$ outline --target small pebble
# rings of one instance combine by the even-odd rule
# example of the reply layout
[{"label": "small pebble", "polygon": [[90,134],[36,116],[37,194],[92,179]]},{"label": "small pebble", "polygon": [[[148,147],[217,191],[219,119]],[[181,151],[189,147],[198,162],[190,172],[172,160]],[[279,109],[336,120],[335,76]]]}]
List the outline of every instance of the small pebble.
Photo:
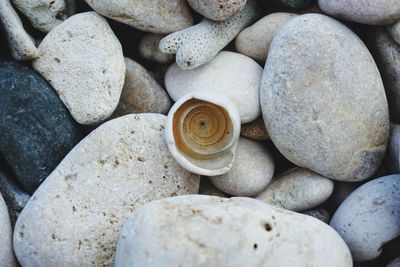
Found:
[{"label": "small pebble", "polygon": [[264,119],[263,121],[262,115],[255,120],[251,122],[242,125],[241,128],[241,136],[254,140],[260,141],[264,141],[269,140],[269,137],[266,129]]}]

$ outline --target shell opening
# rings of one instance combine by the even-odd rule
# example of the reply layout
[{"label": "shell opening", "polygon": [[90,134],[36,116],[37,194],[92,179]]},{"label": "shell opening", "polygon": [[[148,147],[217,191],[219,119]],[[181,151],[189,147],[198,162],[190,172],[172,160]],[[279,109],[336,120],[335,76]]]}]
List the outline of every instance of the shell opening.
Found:
[{"label": "shell opening", "polygon": [[200,160],[205,159],[213,159],[217,158],[233,145],[234,139],[232,122],[228,113],[224,108],[209,102],[193,98],[181,105],[176,111],[173,118],[173,133],[177,148],[182,152],[190,157]]}]

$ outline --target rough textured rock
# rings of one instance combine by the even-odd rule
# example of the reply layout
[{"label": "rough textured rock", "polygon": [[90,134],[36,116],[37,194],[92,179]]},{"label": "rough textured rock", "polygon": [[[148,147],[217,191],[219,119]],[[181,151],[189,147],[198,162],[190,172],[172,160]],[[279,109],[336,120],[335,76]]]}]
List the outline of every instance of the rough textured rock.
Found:
[{"label": "rough textured rock", "polygon": [[400,19],[399,21],[393,24],[387,26],[388,31],[391,36],[399,46],[400,44]]},{"label": "rough textured rock", "polygon": [[389,135],[389,117],[388,106],[382,81],[378,70],[372,57],[360,39],[340,22],[326,16],[317,14],[308,14],[293,18],[279,31],[271,45],[261,85],[261,107],[268,132],[271,139],[282,154],[296,165],[310,169],[329,178],[345,181],[359,181],[371,177],[377,170],[384,156]]},{"label": "rough textured rock", "polygon": [[284,173],[272,181],[272,183],[262,192],[256,197],[257,199],[272,205],[294,211],[304,211],[315,207],[327,200],[332,193],[335,184],[330,180],[313,172],[306,169],[299,168],[295,168]]},{"label": "rough textured rock", "polygon": [[104,120],[110,116],[117,106],[124,83],[125,73],[125,64],[121,45],[104,18],[94,12],[87,12],[74,15],[55,28],[44,38],[39,47],[40,57],[33,62],[34,68],[54,87],[61,99],[70,111],[75,120],[82,124],[93,124]]},{"label": "rough textured rock", "polygon": [[10,176],[7,175],[0,171],[0,191],[7,205],[12,225],[14,225],[20,213],[25,206],[28,201],[29,201],[30,195],[22,190],[13,180]]},{"label": "rough textured rock", "polygon": [[400,19],[400,2],[397,0],[360,0],[356,1],[350,0],[318,0],[318,4],[323,11],[331,16],[364,24],[375,25],[385,25],[393,23]]},{"label": "rough textured rock", "polygon": [[351,256],[344,242],[329,226],[314,218],[278,209],[250,198],[234,198],[226,199],[215,197],[195,195],[164,199],[159,201],[153,202],[138,209],[125,223],[118,243],[116,262],[116,267],[139,266],[143,267],[202,266],[229,266],[233,267],[242,266],[263,266],[267,267],[280,266],[338,266],[347,267],[352,266]]},{"label": "rough textured rock", "polygon": [[0,21],[4,28],[5,34],[7,38],[11,51],[13,58],[17,60],[30,60],[34,59],[38,57],[39,53],[37,49],[31,36],[26,32],[18,15],[13,8],[8,0],[2,0],[0,3]]},{"label": "rough textured rock", "polygon": [[400,125],[391,123],[390,139],[388,149],[387,157],[388,159],[388,164],[387,164],[390,170],[391,171],[395,173],[400,173]]},{"label": "rough textured rock", "polygon": [[173,104],[166,92],[154,79],[146,69],[139,64],[129,58],[125,58],[126,69],[125,82],[118,105],[115,111],[114,115],[120,116],[133,113],[159,113],[166,114]]},{"label": "rough textured rock", "polygon": [[241,122],[246,123],[255,120],[261,113],[259,101],[259,89],[262,73],[262,68],[256,62],[249,58],[238,53],[222,51],[210,62],[194,70],[189,71],[185,71],[179,68],[177,64],[173,64],[167,72],[165,79],[166,88],[169,94],[174,101],[189,93],[197,91],[211,91],[221,93],[230,99],[235,105],[239,111]]},{"label": "rough textured rock", "polygon": [[370,35],[370,44],[376,62],[383,80],[389,105],[391,121],[400,123],[400,48],[394,40],[389,35],[385,28],[377,28],[369,31]]},{"label": "rough textured rock", "polygon": [[75,0],[12,0],[16,8],[22,12],[29,20],[33,27],[43,32],[48,32],[55,27],[60,24],[69,17],[75,13]]},{"label": "rough textured rock", "polygon": [[201,14],[205,17],[212,20],[217,21],[222,21],[226,20],[234,15],[242,9],[246,5],[247,0],[188,0],[189,5],[197,12]]},{"label": "rough textured rock", "polygon": [[314,210],[310,210],[302,212],[303,214],[311,216],[320,220],[328,224],[330,220],[330,215],[326,210],[322,209],[312,209]]},{"label": "rough textured rock", "polygon": [[0,151],[15,174],[17,179],[27,192],[33,192],[53,170],[70,150],[81,140],[81,134],[79,128],[53,90],[43,78],[31,69],[20,64],[12,62],[0,62],[0,90],[1,94],[0,101]]},{"label": "rough textured rock", "polygon": [[160,40],[165,37],[165,35],[155,34],[146,34],[141,40],[139,46],[139,52],[141,56],[149,60],[151,60],[160,63],[168,63],[173,61],[175,56],[171,54],[167,54],[160,51],[159,46]]},{"label": "rough textured rock", "polygon": [[262,115],[255,120],[251,122],[242,125],[241,128],[241,136],[243,136],[253,140],[262,141],[268,140],[269,138],[265,125],[265,123],[262,117]]},{"label": "rough textured rock", "polygon": [[9,217],[6,204],[0,193],[0,262],[2,267],[16,267],[18,266],[13,253],[12,238],[12,228]]},{"label": "rough textured rock", "polygon": [[275,168],[273,158],[265,145],[245,138],[240,138],[238,144],[236,151],[235,161],[231,170],[227,173],[223,175],[210,177],[210,180],[215,187],[228,194],[235,196],[254,196],[264,190],[270,182],[273,176]]},{"label": "rough textured rock", "polygon": [[176,54],[176,61],[179,67],[184,70],[189,70],[194,69],[212,60],[226,45],[233,40],[240,31],[255,19],[258,13],[255,0],[249,0],[245,7],[239,12],[231,18],[222,22],[218,22],[205,19],[197,25],[188,28],[171,34],[162,39],[160,43],[160,50],[165,53],[172,54]]},{"label": "rough textured rock", "polygon": [[400,175],[390,175],[373,180],[363,185],[353,192],[342,204],[335,213],[330,224],[342,237],[348,245],[355,261],[367,261],[377,258],[381,253],[381,249],[382,245],[395,238],[400,236]]},{"label": "rough textured rock", "polygon": [[270,14],[259,20],[254,24],[240,32],[235,41],[235,46],[237,51],[256,60],[260,62],[265,62],[267,58],[269,48],[274,37],[278,30],[283,26],[291,19],[298,15],[290,13],[280,12],[282,13],[274,13]]},{"label": "rough textured rock", "polygon": [[37,266],[113,266],[115,248],[120,229],[127,216],[140,206],[153,200],[184,194],[197,193],[199,185],[199,177],[184,170],[177,164],[169,153],[164,140],[164,129],[166,116],[158,114],[140,114],[121,117],[103,124],[95,130],[73,149],[35,193],[18,218],[14,234],[14,248],[18,259],[24,267]]},{"label": "rough textured rock", "polygon": [[129,25],[143,31],[155,33],[165,33],[163,34],[174,32],[190,26],[194,23],[186,1],[182,0],[136,0],[114,1],[110,2],[109,0],[85,0],[95,11],[109,18]]}]

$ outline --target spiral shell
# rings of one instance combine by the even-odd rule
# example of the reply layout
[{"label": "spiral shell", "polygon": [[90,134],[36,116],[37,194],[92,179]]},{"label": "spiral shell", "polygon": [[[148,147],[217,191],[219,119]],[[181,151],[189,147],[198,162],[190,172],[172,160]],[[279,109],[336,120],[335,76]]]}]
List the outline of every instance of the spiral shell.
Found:
[{"label": "spiral shell", "polygon": [[220,175],[229,171],[233,164],[235,156],[235,152],[240,132],[240,119],[238,111],[232,102],[227,98],[220,94],[206,91],[194,92],[183,97],[177,101],[171,109],[168,115],[165,135],[168,148],[175,159],[179,163],[186,169],[194,173],[210,176]]}]

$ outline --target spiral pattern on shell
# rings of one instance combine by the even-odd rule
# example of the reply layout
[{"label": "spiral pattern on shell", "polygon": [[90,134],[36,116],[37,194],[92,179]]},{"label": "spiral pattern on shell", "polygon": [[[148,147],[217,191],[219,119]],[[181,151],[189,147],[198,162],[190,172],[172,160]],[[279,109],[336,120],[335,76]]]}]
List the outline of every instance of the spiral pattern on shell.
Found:
[{"label": "spiral pattern on shell", "polygon": [[173,119],[173,133],[177,147],[182,152],[196,159],[211,159],[219,157],[223,152],[230,148],[234,141],[233,134],[233,126],[228,112],[222,107],[209,102],[192,98],[179,107],[175,113]]}]

